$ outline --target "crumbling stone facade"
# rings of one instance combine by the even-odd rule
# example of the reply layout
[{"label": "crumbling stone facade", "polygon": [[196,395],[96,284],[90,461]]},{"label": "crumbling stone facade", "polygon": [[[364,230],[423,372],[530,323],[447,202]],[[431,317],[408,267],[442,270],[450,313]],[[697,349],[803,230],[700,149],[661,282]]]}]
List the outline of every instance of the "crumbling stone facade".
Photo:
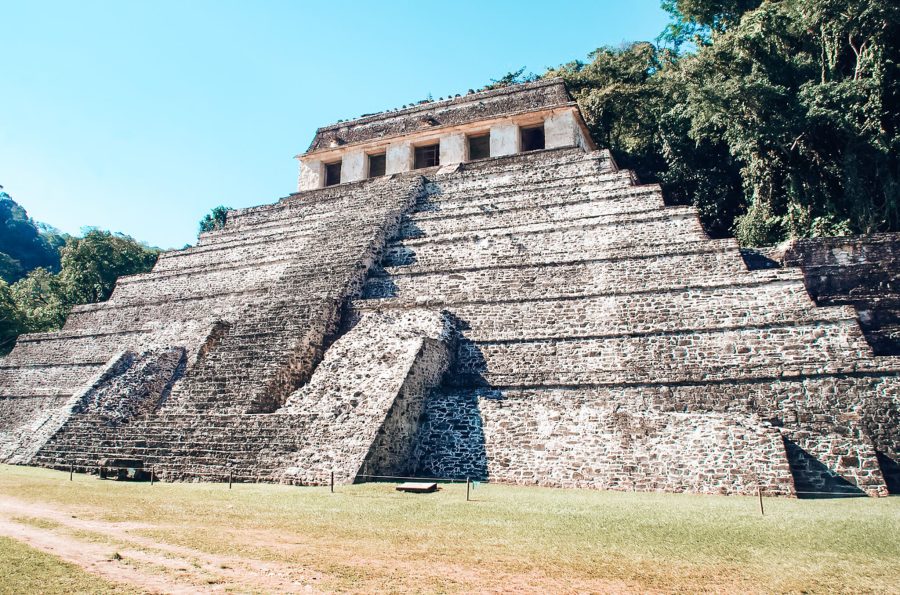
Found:
[{"label": "crumbling stone facade", "polygon": [[[659,187],[642,185],[590,143],[579,113],[558,79],[423,105],[320,129],[301,163],[301,191],[270,205],[230,212],[223,230],[201,235],[198,246],[165,254],[151,273],[121,279],[109,302],[76,308],[61,332],[24,336],[0,365],[0,457],[5,461],[93,471],[104,457],[139,459],[162,479],[226,479],[316,484],[374,474],[463,477],[536,485],[716,493],[852,493],[882,495],[897,489],[900,448],[900,388],[897,356],[872,347],[859,326],[865,307],[820,288],[845,287],[831,278],[894,278],[893,239],[887,238],[862,262],[802,245],[779,261],[759,253],[760,266],[732,240],[710,240],[691,207],[665,207]],[[413,169],[420,142],[439,147],[438,166]],[[489,135],[490,157],[470,160],[471,138]],[[340,182],[325,187],[324,166],[340,158]]]}]

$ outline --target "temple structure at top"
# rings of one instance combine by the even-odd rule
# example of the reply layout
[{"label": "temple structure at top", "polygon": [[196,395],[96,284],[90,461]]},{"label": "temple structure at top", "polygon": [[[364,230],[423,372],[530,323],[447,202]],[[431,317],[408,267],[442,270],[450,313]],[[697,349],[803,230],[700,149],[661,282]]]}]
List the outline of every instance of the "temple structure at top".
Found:
[{"label": "temple structure at top", "polygon": [[319,128],[307,152],[296,157],[300,162],[299,187],[301,191],[443,165],[450,165],[493,157],[507,156],[535,150],[580,147],[586,150],[596,150],[576,103],[570,97],[561,78],[555,78],[476,93],[437,102],[424,102],[407,109],[384,112]]}]

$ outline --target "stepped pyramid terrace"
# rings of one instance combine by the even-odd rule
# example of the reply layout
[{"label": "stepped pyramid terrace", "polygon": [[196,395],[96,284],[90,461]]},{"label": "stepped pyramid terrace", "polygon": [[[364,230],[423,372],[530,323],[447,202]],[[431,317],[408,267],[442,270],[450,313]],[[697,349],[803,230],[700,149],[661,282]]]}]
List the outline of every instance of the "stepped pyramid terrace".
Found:
[{"label": "stepped pyramid terrace", "polygon": [[741,250],[734,239],[709,239],[693,206],[666,206],[661,190],[618,168],[607,149],[596,147],[562,80],[549,79],[386,112],[321,128],[299,161],[299,191],[268,205],[230,211],[223,230],[202,234],[196,246],[164,253],[151,273],[120,278],[110,301],[75,307],[60,332],[25,335],[0,363],[0,461],[96,473],[103,459],[139,460],[161,480],[225,480],[319,484],[354,481],[363,474],[476,479],[547,486],[735,494],[886,494],[900,490],[899,300],[891,288],[898,270],[894,236],[802,241],[781,252]]}]

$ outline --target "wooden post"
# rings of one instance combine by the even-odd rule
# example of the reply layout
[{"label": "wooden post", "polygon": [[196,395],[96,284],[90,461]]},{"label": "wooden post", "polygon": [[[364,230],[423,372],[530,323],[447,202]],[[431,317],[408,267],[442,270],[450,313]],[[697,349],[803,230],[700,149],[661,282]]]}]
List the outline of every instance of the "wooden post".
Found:
[{"label": "wooden post", "polygon": [[763,517],[765,513],[764,510],[763,498],[762,495],[761,486],[758,484],[757,488],[759,505],[760,512]]},{"label": "wooden post", "polygon": [[70,465],[70,481],[73,481],[74,465]]},{"label": "wooden post", "polygon": [[154,482],[154,469],[152,465],[151,464],[149,472],[150,474],[150,485],[152,486]]},{"label": "wooden post", "polygon": [[332,470],[330,474],[330,492],[334,494],[334,471]]},{"label": "wooden post", "polygon": [[466,477],[466,501],[470,501],[470,489],[471,483],[470,478]]},{"label": "wooden post", "polygon": [[228,481],[228,486],[229,490],[233,488],[232,487],[233,474],[232,470],[229,470]]}]

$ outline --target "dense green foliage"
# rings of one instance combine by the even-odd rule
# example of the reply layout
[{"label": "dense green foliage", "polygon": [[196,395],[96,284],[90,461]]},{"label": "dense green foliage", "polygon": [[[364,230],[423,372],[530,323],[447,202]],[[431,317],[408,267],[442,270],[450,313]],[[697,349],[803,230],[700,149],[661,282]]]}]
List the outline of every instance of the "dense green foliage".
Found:
[{"label": "dense green foliage", "polygon": [[150,270],[156,262],[159,251],[148,247],[127,236],[99,230],[89,230],[82,239],[69,237],[61,251],[61,265],[58,274],[39,266],[11,286],[0,280],[0,355],[8,352],[12,347],[16,336],[22,332],[42,332],[60,329],[73,305],[98,302],[108,299],[119,276],[136,274]]},{"label": "dense green foliage", "polygon": [[733,234],[745,245],[770,244],[787,238],[900,230],[900,142],[895,134],[900,123],[900,9],[896,4],[877,0],[679,0],[662,2],[674,19],[655,44],[637,43],[620,48],[601,48],[591,54],[589,62],[571,62],[546,73],[565,77],[598,143],[611,149],[620,166],[634,169],[644,181],[663,183],[669,201],[696,204],[707,228],[714,237]]},{"label": "dense green foliage", "polygon": [[225,225],[227,217],[227,214],[230,208],[225,206],[217,206],[204,216],[199,223],[199,229],[200,233],[215,231],[222,229]]},{"label": "dense green foliage", "polygon": [[59,248],[65,243],[65,237],[53,230],[47,228],[29,218],[25,210],[12,199],[7,193],[0,191],[0,278],[8,283],[12,283],[23,277],[30,271],[38,267],[42,267],[56,271],[60,265]]},{"label": "dense green foliage", "polygon": [[21,313],[18,308],[8,284],[4,281],[0,279],[0,355],[4,354],[10,350],[16,338],[24,330],[23,318]]}]

